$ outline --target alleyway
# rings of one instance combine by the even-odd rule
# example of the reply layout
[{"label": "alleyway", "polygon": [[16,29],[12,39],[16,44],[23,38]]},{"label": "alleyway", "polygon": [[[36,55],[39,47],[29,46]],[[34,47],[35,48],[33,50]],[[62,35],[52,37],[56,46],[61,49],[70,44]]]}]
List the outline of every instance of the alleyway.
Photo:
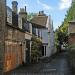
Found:
[{"label": "alleyway", "polygon": [[23,66],[17,69],[16,69],[10,73],[6,75],[74,75],[71,73],[71,69],[68,63],[68,62],[67,58],[68,60],[67,56],[67,52],[62,52],[64,53],[61,53],[53,59],[52,59],[50,62],[48,58],[48,61],[45,61],[44,59],[44,61],[37,64],[32,64]]}]

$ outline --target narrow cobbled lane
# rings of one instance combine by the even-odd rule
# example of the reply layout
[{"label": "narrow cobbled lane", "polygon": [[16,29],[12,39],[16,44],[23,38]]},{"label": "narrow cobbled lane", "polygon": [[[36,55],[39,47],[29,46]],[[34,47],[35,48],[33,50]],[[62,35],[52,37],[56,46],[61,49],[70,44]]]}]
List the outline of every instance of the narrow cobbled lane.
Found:
[{"label": "narrow cobbled lane", "polygon": [[48,58],[41,62],[36,64],[31,64],[23,66],[18,68],[13,71],[12,71],[8,74],[6,75],[73,75],[69,64],[68,61],[68,59],[67,52],[63,52],[59,54],[57,56],[51,60],[49,59],[51,58]]}]

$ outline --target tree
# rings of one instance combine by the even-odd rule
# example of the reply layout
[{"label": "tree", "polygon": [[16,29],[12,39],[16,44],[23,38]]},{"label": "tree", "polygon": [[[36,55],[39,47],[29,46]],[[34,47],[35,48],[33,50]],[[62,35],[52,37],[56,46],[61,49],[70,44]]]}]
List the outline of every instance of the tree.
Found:
[{"label": "tree", "polygon": [[58,27],[60,28],[56,30],[55,34],[56,38],[55,36],[56,42],[57,50],[60,51],[61,51],[61,45],[65,45],[63,44],[67,45],[68,43],[68,34],[67,36],[65,32],[62,32],[61,27]]},{"label": "tree", "polygon": [[27,15],[27,19],[30,21],[33,17],[37,15],[37,13],[30,13]]},{"label": "tree", "polygon": [[71,6],[68,10],[66,16],[65,14],[65,18],[60,27],[55,31],[56,38],[56,42],[59,46],[60,45],[64,42],[66,44],[68,44],[68,27],[69,23],[68,22],[74,19],[72,18],[75,18],[75,0],[73,0]]}]

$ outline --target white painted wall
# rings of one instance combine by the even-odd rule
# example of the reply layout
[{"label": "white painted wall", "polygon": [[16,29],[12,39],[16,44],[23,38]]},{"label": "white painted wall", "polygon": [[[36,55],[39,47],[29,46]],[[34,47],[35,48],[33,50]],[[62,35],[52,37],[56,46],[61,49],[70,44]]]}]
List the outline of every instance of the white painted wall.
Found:
[{"label": "white painted wall", "polygon": [[49,41],[48,42],[50,46],[49,49],[51,52],[50,54],[52,55],[53,54],[56,52],[54,44],[55,40],[54,42],[55,38],[54,35],[53,24],[50,16],[49,15],[48,19],[47,23],[48,22],[47,24],[49,25],[48,29],[49,35],[48,33],[49,39],[48,37]]},{"label": "white painted wall", "polygon": [[50,16],[48,16],[46,27],[45,29],[42,29],[42,43],[48,43],[48,45],[46,45],[46,55],[47,57],[50,56],[56,52],[54,46],[54,35],[52,23]]},{"label": "white painted wall", "polygon": [[20,14],[18,17],[18,26],[21,30],[22,28],[22,16]]},{"label": "white painted wall", "polygon": [[42,31],[42,43],[48,43],[48,29],[47,28],[43,28]]}]

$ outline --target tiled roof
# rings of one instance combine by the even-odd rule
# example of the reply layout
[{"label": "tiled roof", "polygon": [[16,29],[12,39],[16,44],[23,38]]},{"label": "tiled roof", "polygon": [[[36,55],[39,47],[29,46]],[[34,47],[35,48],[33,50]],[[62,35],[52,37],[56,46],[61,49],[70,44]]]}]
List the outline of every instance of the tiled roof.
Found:
[{"label": "tiled roof", "polygon": [[71,20],[73,21],[69,21],[69,23],[75,23],[75,19]]},{"label": "tiled roof", "polygon": [[42,27],[40,26],[45,27],[46,27],[47,21],[48,16],[40,15],[42,16],[37,15],[39,16],[36,16],[31,19],[31,23],[35,24],[36,25]]}]

